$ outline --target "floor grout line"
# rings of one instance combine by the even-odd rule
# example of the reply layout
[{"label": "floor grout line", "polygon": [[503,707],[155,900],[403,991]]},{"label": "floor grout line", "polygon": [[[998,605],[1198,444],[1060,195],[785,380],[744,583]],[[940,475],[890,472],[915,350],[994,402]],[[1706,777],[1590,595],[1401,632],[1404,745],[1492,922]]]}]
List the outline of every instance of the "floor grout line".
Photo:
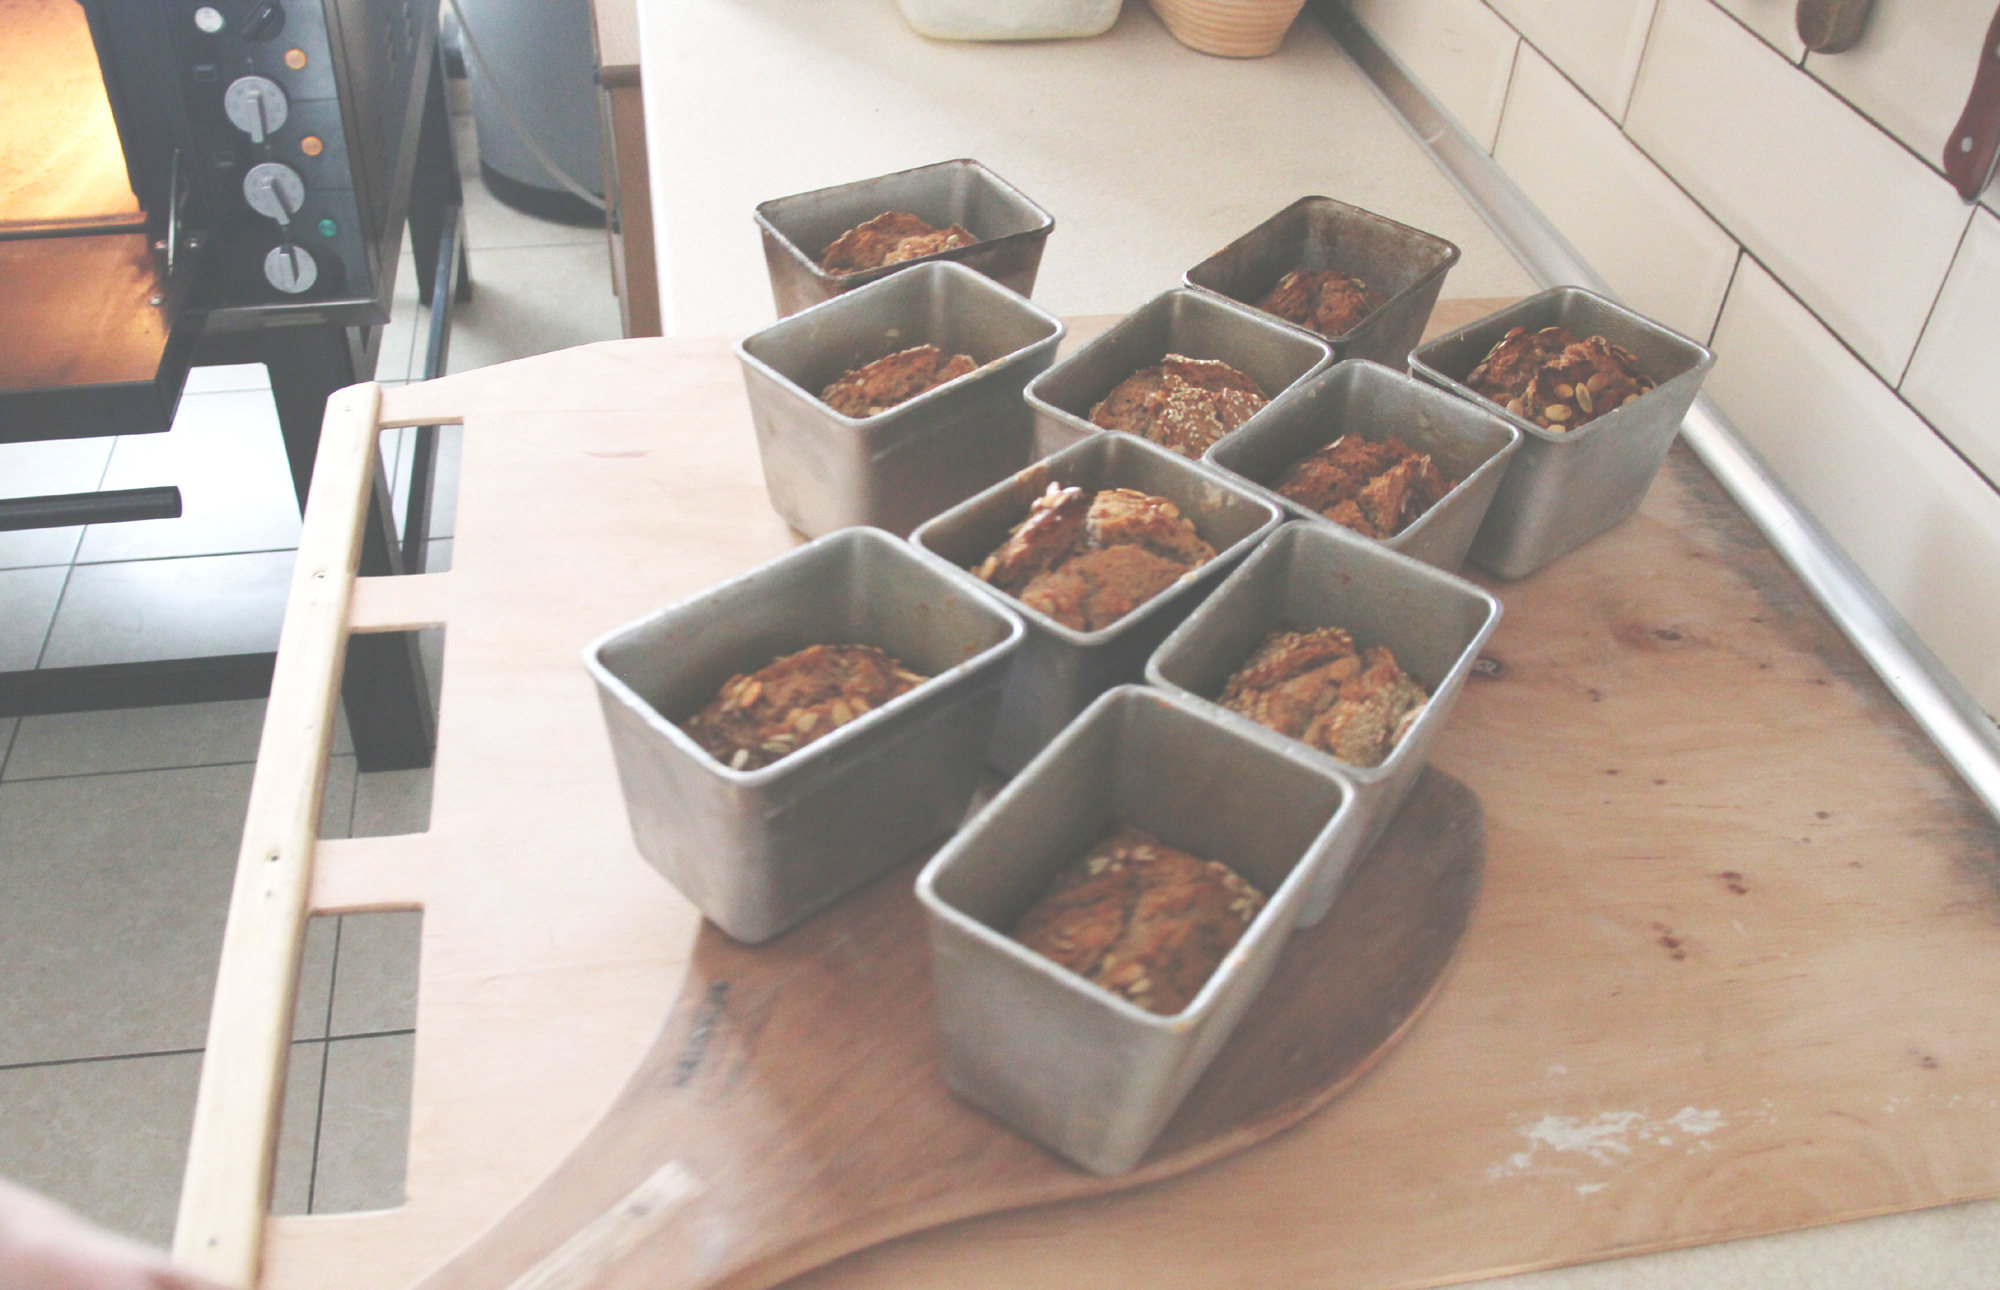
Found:
[{"label": "floor grout line", "polygon": [[[37,651],[34,668],[39,669],[45,659],[75,572],[75,559],[88,535],[90,525],[81,525],[79,529],[76,545],[72,548],[62,585],[50,614],[41,645]],[[93,491],[102,491],[116,455],[118,443],[124,436],[113,436],[110,448],[106,455]]]},{"label": "floor grout line", "polygon": [[[305,1213],[312,1214],[317,1185],[317,1170],[325,1110],[326,1080],[330,1051],[327,1039],[321,1041],[319,1080],[317,1091]],[[328,991],[322,1036],[331,1032],[337,985],[341,937],[345,916],[336,915],[328,974]]]},{"label": "floor grout line", "polygon": [[0,573],[16,572],[50,568],[66,567],[76,562],[72,560],[50,561],[18,565],[10,565],[0,568]]},{"label": "floor grout line", "polygon": [[22,723],[25,718],[16,717],[8,733],[5,746],[0,748],[0,782],[4,782],[6,766],[11,758],[14,747],[19,738]]},{"label": "floor grout line", "polygon": [[199,1055],[205,1050],[201,1047],[194,1047],[119,1054],[110,1054],[82,1057],[0,1064],[0,1072],[114,1062],[169,1056]]},{"label": "floor grout line", "polygon": [[71,568],[98,567],[125,564],[158,563],[174,560],[208,559],[244,555],[295,553],[298,548],[294,545],[282,547],[267,547],[154,556],[137,556],[112,560],[74,561]]},{"label": "floor grout line", "polygon": [[[220,768],[255,764],[255,755],[246,758],[214,762],[177,763],[170,765],[96,771],[78,771],[64,774],[5,776],[4,763],[0,763],[0,786],[13,784],[44,783],[70,779],[99,778],[121,775],[133,775],[182,770]],[[330,756],[337,757],[354,755],[337,753]],[[33,714],[55,716],[80,714]]]},{"label": "floor grout line", "polygon": [[311,1152],[309,1158],[309,1169],[305,1213],[312,1214],[317,1186],[317,1174],[326,1100],[326,1083],[330,1043],[325,1040],[316,1041],[319,1048],[319,1071]]}]

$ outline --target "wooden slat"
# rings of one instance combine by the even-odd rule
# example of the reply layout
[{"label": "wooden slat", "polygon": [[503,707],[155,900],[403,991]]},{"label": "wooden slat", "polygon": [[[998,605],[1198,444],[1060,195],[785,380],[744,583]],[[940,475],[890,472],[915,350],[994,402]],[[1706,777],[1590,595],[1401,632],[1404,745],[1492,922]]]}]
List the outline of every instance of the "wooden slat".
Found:
[{"label": "wooden slat", "polygon": [[309,911],[314,914],[353,913],[423,907],[435,856],[435,847],[426,834],[319,841],[317,847],[309,894]]},{"label": "wooden slat", "polygon": [[233,1287],[257,1283],[280,1104],[326,764],[346,643],[345,616],[358,565],[368,489],[375,467],[380,388],[371,383],[338,391],[329,401],[315,464],[315,484],[305,514],[244,828],[218,973],[174,1244],[175,1259],[192,1270]]},{"label": "wooden slat", "polygon": [[448,573],[356,578],[347,621],[352,631],[359,632],[381,632],[410,630],[438,625],[443,622],[451,581]]}]

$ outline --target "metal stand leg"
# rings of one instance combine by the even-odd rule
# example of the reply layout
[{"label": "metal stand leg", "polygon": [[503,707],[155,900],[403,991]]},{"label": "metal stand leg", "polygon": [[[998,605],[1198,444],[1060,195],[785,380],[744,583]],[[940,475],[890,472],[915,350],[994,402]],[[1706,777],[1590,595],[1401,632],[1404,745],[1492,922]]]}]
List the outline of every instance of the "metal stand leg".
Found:
[{"label": "metal stand leg", "polygon": [[[412,181],[408,218],[421,304],[432,305],[434,284],[441,271],[454,268],[443,239],[448,225],[456,223],[463,206],[463,190],[457,167],[446,95],[446,74],[441,58],[435,61],[426,94]],[[458,280],[455,299],[463,303],[471,298],[471,282],[462,243],[457,242]]]},{"label": "metal stand leg", "polygon": [[[327,397],[357,380],[354,340],[345,327],[303,326],[204,336],[202,357],[209,362],[262,362],[268,369],[297,497],[303,511]],[[424,677],[415,633],[361,634],[350,639],[343,696],[360,768],[363,772],[429,766],[435,737],[435,714]],[[365,577],[406,573],[387,486],[379,470],[369,511],[360,572]]]},{"label": "metal stand leg", "polygon": [[[431,765],[436,736],[436,718],[415,632],[351,634],[349,638],[342,693],[361,771],[411,769]],[[392,521],[391,497],[378,465],[364,534],[360,570],[362,575],[405,572]]]},{"label": "metal stand leg", "polygon": [[[445,69],[441,60],[435,66],[425,100],[408,221],[419,275],[419,298],[430,310],[421,378],[428,380],[445,374],[454,303],[470,300],[471,284],[463,224],[463,190],[458,173],[445,95]],[[437,446],[436,426],[416,427],[402,547],[403,564],[412,572],[421,572],[427,557]]]}]

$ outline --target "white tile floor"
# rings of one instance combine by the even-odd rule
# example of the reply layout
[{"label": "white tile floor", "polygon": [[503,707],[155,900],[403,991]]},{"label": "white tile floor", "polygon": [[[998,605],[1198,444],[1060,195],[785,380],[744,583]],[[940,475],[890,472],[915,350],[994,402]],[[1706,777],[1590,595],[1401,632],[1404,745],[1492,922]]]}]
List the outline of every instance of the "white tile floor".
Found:
[{"label": "white tile floor", "polygon": [[[0,720],[0,1173],[51,1194],[113,1228],[158,1244],[170,1238],[228,891],[265,704],[258,700]],[[169,433],[0,447],[0,493],[13,496],[174,483],[182,489],[185,513],[177,520],[0,534],[0,670],[273,649],[300,523],[263,367],[196,368]],[[308,930],[273,1210],[325,1212],[391,1206],[401,1200],[419,914],[391,913],[316,919]],[[458,117],[474,299],[455,310],[451,372],[619,335],[603,233],[542,222],[502,206],[480,186],[469,118]],[[322,823],[325,837],[421,831],[429,817],[428,772],[357,773],[344,729],[336,736]],[[405,255],[393,322],[385,329],[377,379],[400,384],[421,362],[422,321]],[[428,568],[449,568],[456,443],[445,435]],[[384,436],[393,487],[408,469],[406,435]],[[425,641],[434,679],[443,642]]]}]

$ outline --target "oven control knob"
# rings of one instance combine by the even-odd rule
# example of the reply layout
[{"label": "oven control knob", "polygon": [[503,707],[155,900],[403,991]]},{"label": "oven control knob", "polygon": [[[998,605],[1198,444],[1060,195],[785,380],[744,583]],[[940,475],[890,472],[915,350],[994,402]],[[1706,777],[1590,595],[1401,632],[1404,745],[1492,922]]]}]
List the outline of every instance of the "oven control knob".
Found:
[{"label": "oven control knob", "polygon": [[282,87],[266,77],[252,75],[239,78],[227,87],[223,101],[224,111],[231,123],[250,136],[254,143],[263,144],[268,136],[283,125],[288,115],[288,101]]},{"label": "oven control knob", "polygon": [[285,21],[285,12],[276,0],[259,0],[251,9],[243,24],[242,36],[245,41],[262,41],[274,37],[282,31]]},{"label": "oven control knob", "polygon": [[243,185],[245,199],[252,209],[282,225],[290,225],[291,217],[303,206],[305,191],[304,181],[296,171],[283,163],[265,162],[252,167],[245,175]]},{"label": "oven control knob", "polygon": [[317,280],[318,267],[310,252],[299,246],[287,244],[272,248],[265,257],[263,269],[267,281],[278,290],[290,294],[302,293],[311,288]]}]

